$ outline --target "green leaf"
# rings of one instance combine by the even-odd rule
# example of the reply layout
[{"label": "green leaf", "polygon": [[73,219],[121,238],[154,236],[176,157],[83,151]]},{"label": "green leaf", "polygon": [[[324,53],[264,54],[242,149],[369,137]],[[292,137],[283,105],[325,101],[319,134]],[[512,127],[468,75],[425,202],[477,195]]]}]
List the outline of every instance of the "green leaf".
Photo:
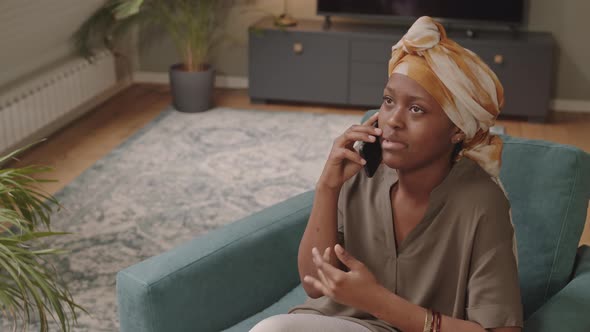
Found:
[{"label": "green leaf", "polygon": [[98,44],[103,45],[112,50],[113,40],[119,38],[133,26],[139,26],[143,29],[154,27],[165,31],[169,34],[182,58],[185,67],[189,70],[199,70],[203,65],[208,64],[212,45],[219,40],[214,32],[225,25],[225,21],[234,3],[249,1],[224,0],[109,0],[81,25],[73,37],[80,53],[86,56],[91,52],[91,46],[97,39],[107,41]]},{"label": "green leaf", "polygon": [[72,36],[72,40],[76,48],[80,54],[89,59],[94,55],[93,49],[96,47],[101,47],[105,46],[110,49],[111,49],[109,42],[112,28],[116,23],[116,20],[113,14],[113,10],[118,5],[118,0],[109,0],[86,20],[76,31]]},{"label": "green leaf", "polygon": [[114,15],[117,20],[119,20],[127,18],[138,13],[144,1],[142,0],[118,0],[118,4],[114,10]]},{"label": "green leaf", "polygon": [[[52,237],[65,235],[70,233],[51,231],[51,214],[54,207],[61,208],[59,202],[51,195],[40,190],[37,186],[42,180],[34,178],[40,173],[47,172],[52,168],[40,166],[28,166],[24,167],[0,169],[0,308],[5,318],[12,318],[15,328],[21,322],[24,330],[34,318],[39,322],[41,331],[47,331],[49,327],[49,319],[58,322],[62,331],[68,331],[77,320],[77,310],[88,312],[75,302],[66,286],[59,279],[59,273],[43,258],[68,253],[66,249],[46,247],[42,240]],[[7,160],[23,152],[27,148],[23,148],[0,158],[0,160]]]},{"label": "green leaf", "polygon": [[5,156],[0,156],[0,165],[2,165],[7,161],[13,159],[17,158],[15,157],[35,146],[46,140],[45,138],[38,141],[25,146],[14,151]]}]

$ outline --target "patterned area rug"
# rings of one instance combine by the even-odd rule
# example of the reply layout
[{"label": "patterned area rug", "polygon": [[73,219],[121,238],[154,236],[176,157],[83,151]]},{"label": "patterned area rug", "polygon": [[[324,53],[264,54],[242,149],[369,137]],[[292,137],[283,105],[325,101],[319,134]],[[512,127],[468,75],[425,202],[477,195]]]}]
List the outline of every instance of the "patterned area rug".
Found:
[{"label": "patterned area rug", "polygon": [[[75,233],[61,238],[52,244],[72,250],[70,254],[58,258],[54,264],[69,287],[76,301],[89,311],[91,315],[81,314],[76,331],[119,331],[115,287],[115,276],[118,271],[145,259],[168,250],[196,236],[249,215],[264,208],[314,188],[335,138],[351,125],[359,123],[361,117],[356,115],[332,115],[298,112],[270,112],[217,108],[203,113],[185,114],[169,109],[94,165],[56,195],[66,209],[53,215],[53,230]],[[0,331],[9,330],[9,324],[5,322],[0,325]],[[50,331],[58,331],[57,325],[53,325]],[[31,331],[40,330],[32,325]]]}]

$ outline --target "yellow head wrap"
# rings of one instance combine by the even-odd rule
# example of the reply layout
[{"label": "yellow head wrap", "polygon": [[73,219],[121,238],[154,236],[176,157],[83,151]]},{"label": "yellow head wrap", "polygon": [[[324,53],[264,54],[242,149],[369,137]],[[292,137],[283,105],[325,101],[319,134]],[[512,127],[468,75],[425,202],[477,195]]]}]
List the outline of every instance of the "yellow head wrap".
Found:
[{"label": "yellow head wrap", "polygon": [[453,123],[465,133],[463,149],[456,158],[466,157],[473,160],[495,179],[498,177],[501,164],[502,140],[497,136],[490,135],[489,129],[494,123],[504,102],[503,87],[494,73],[478,56],[448,38],[443,26],[429,17],[425,16],[418,19],[399,42],[392,47],[392,56],[389,62],[388,74],[399,73],[412,78],[433,96]]}]

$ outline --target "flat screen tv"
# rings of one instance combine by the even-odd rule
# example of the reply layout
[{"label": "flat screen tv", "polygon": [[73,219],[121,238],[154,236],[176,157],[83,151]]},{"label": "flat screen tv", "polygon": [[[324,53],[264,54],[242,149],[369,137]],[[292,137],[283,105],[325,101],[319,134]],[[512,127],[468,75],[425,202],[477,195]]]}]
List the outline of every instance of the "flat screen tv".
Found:
[{"label": "flat screen tv", "polygon": [[374,18],[382,20],[396,20],[401,21],[414,19],[421,16],[427,15],[442,21],[458,23],[477,23],[504,24],[512,26],[519,26],[523,24],[525,7],[525,0],[317,0],[317,9],[318,15],[329,16],[353,16],[365,18]]}]

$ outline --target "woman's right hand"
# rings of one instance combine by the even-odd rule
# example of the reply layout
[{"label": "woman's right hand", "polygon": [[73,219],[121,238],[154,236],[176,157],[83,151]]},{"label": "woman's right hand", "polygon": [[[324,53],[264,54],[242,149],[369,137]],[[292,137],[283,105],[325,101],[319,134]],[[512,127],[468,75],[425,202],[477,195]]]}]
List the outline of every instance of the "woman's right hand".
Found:
[{"label": "woman's right hand", "polygon": [[363,168],[365,162],[358,152],[354,148],[355,141],[375,142],[382,133],[381,129],[373,127],[374,122],[378,119],[378,112],[377,112],[361,125],[353,125],[342,134],[335,139],[331,150],[319,180],[317,184],[332,189],[340,189],[343,184]]}]

